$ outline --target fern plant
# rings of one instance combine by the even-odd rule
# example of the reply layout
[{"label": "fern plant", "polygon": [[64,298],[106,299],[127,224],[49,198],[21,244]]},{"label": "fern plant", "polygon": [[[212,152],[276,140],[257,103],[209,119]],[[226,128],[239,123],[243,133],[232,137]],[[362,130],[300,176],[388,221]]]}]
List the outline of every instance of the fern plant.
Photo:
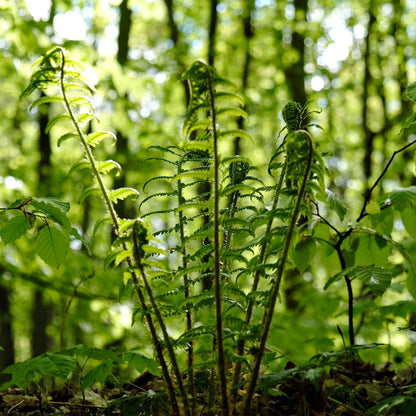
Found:
[{"label": "fern plant", "polygon": [[[85,124],[90,120],[98,120],[91,103],[93,89],[83,77],[81,65],[68,59],[63,48],[54,48],[41,58],[28,86],[22,95],[26,96],[39,89],[48,94],[33,101],[32,107],[48,103],[63,103],[64,111],[50,120],[48,130],[58,123],[70,122],[73,129],[59,138],[58,145],[69,139],[76,139],[85,151],[83,160],[75,162],[73,169],[89,167],[96,183],[95,187],[86,189],[83,194],[100,193],[116,236],[105,266],[124,267],[130,280],[121,284],[121,291],[134,291],[138,301],[132,319],[144,318],[150,333],[154,349],[167,390],[172,415],[198,415],[202,404],[210,415],[253,414],[255,393],[273,320],[277,320],[275,308],[288,265],[296,265],[296,256],[302,256],[303,245],[297,243],[308,240],[330,247],[338,256],[341,269],[326,282],[325,290],[342,278],[346,282],[348,294],[348,321],[350,348],[355,345],[353,280],[360,281],[378,296],[390,286],[392,272],[382,264],[363,264],[349,260],[347,253],[357,249],[364,233],[370,244],[376,239],[402,252],[411,271],[414,262],[402,247],[381,231],[377,222],[381,214],[392,208],[403,211],[403,222],[411,228],[406,208],[416,200],[414,188],[396,190],[374,202],[371,195],[397,154],[407,149],[414,141],[395,152],[386,167],[365,197],[360,214],[353,225],[343,222],[348,212],[341,201],[325,188],[326,168],[317,144],[311,135],[308,105],[289,102],[282,113],[287,133],[268,162],[268,171],[275,183],[266,186],[257,178],[256,169],[247,157],[227,154],[227,140],[244,137],[251,141],[250,135],[233,127],[236,117],[246,117],[242,100],[233,85],[202,61],[195,62],[183,75],[182,82],[189,83],[190,101],[183,128],[183,140],[179,145],[154,146],[148,150],[157,153],[148,159],[165,164],[171,174],[151,178],[142,188],[151,194],[143,199],[139,207],[141,218],[120,219],[114,207],[117,201],[138,195],[134,188],[111,189],[103,177],[121,168],[114,160],[98,161],[94,155],[94,147],[103,140],[115,138],[111,132],[103,131],[86,132]],[[31,199],[14,203],[0,214],[18,213],[0,230],[0,236],[7,243],[21,236],[39,219],[48,230],[51,242],[39,254],[52,265],[57,266],[63,261],[70,238],[81,238],[64,217],[70,207],[53,199]],[[148,216],[162,216],[167,226],[152,233],[146,225]],[[339,224],[326,218],[321,212],[336,213]],[[166,190],[153,192],[153,183],[166,183]],[[43,254],[54,250],[60,253],[53,261]],[[180,330],[175,339],[170,333],[170,325]],[[156,210],[147,210],[148,202],[160,204]],[[211,184],[201,193],[203,183]],[[295,257],[294,246],[299,247]]]}]

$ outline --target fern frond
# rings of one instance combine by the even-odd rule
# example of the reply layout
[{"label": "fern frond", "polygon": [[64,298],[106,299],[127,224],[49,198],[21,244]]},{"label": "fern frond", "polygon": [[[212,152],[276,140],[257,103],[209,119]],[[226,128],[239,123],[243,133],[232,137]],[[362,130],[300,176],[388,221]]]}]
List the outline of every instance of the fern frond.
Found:
[{"label": "fern frond", "polygon": [[136,189],[128,187],[124,187],[122,188],[115,189],[113,190],[109,190],[108,193],[110,199],[113,203],[117,203],[118,200],[123,200],[129,197],[133,197],[135,200],[139,194],[139,193]]},{"label": "fern frond", "polygon": [[69,115],[65,114],[59,114],[50,119],[45,128],[45,133],[48,134],[52,127],[59,123],[63,121],[65,121],[69,123],[71,122],[71,118]]},{"label": "fern frond", "polygon": [[62,103],[63,102],[63,98],[60,96],[43,96],[33,101],[29,107],[29,111],[30,111],[36,107],[41,106],[39,105],[54,103],[58,102]]},{"label": "fern frond", "polygon": [[97,167],[100,172],[106,174],[112,171],[112,170],[116,170],[118,174],[119,173],[120,173],[122,169],[119,163],[113,160],[107,160],[105,161],[97,162]]},{"label": "fern frond", "polygon": [[[90,133],[86,135],[87,142],[90,146],[94,147],[100,143],[104,139],[108,138],[112,139],[114,144],[117,140],[115,134],[109,131],[99,131],[91,133]],[[92,115],[88,115],[94,118],[96,117]]]},{"label": "fern frond", "polygon": [[58,139],[57,144],[57,146],[60,147],[63,142],[70,139],[74,139],[79,140],[79,135],[75,132],[72,132],[64,134]]}]

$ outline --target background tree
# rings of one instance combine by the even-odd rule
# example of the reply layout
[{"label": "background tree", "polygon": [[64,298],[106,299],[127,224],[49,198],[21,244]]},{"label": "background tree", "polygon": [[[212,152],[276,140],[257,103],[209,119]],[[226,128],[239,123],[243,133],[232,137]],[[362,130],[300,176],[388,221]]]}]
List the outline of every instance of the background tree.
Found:
[{"label": "background tree", "polygon": [[[94,272],[94,277],[82,283],[66,318],[65,341],[67,345],[84,342],[100,346],[119,341],[130,346],[138,342],[141,324],[136,322],[132,332],[124,333],[130,324],[131,300],[126,298],[110,309],[108,299],[117,299],[120,273],[103,269],[104,257],[112,241],[110,229],[100,230],[101,204],[82,191],[93,183],[76,171],[67,172],[80,151],[70,142],[62,143],[62,150],[51,151],[60,131],[44,135],[41,112],[27,112],[27,102],[17,100],[27,82],[32,61],[54,44],[61,44],[86,64],[87,74],[95,83],[99,93],[96,105],[105,129],[117,132],[117,146],[99,145],[97,153],[121,162],[124,171],[114,179],[118,186],[140,186],[154,176],[163,175],[163,167],[149,159],[149,145],[178,145],[190,91],[178,79],[183,70],[196,59],[205,59],[236,84],[246,99],[247,121],[236,117],[235,124],[248,130],[254,138],[254,143],[239,137],[233,144],[233,152],[251,157],[260,169],[274,150],[283,124],[281,109],[290,98],[303,103],[310,98],[310,109],[323,111],[310,116],[324,128],[313,130],[332,173],[328,188],[341,198],[350,201],[351,220],[356,218],[358,202],[394,150],[407,141],[414,130],[400,131],[399,124],[410,115],[411,104],[404,95],[406,86],[415,80],[416,12],[408,1],[308,0],[283,1],[265,0],[241,0],[209,1],[209,7],[199,7],[195,1],[73,1],[55,0],[43,10],[39,5],[29,10],[30,2],[8,0],[2,3],[0,33],[0,69],[2,88],[0,103],[2,149],[0,153],[0,201],[2,206],[26,195],[47,194],[64,195],[71,204],[71,220],[77,225],[96,253],[91,259],[75,241],[68,262],[55,272],[35,257],[29,243],[21,241],[17,248],[1,246],[0,261],[1,334],[0,343],[8,352],[0,352],[1,367],[15,359],[9,345],[14,344],[16,359],[28,358],[32,339],[58,338],[65,307],[78,281]],[[311,261],[311,267],[295,274],[302,284],[282,301],[292,301],[293,308],[279,305],[285,317],[271,332],[271,343],[295,360],[340,343],[334,325],[345,323],[346,297],[338,290],[322,291],[325,282],[339,266],[334,256],[316,255]],[[410,152],[399,156],[381,187],[387,191],[414,184],[413,157]],[[42,335],[32,335],[28,322],[46,314],[31,306],[41,296],[55,312],[54,317],[43,325]],[[384,339],[384,318],[373,310],[371,326],[363,323],[359,334],[364,339]],[[120,208],[120,215],[133,218],[150,211],[165,210],[170,201],[155,199],[140,213],[138,201]],[[358,299],[377,305],[409,298],[403,273],[395,282],[395,292],[382,301],[366,298]],[[402,332],[397,334],[394,346],[412,351],[413,346]],[[161,215],[151,219],[152,229],[157,230],[170,219]],[[279,335],[283,327],[295,328],[283,339]],[[295,308],[304,310],[305,320],[298,320]],[[416,249],[410,239],[405,241],[411,253]],[[168,247],[175,246],[175,241],[167,239],[162,242]],[[340,317],[327,322],[336,310]],[[272,181],[269,177],[263,177],[266,185]],[[111,322],[120,322],[109,331]],[[49,348],[44,344],[34,352]],[[360,294],[363,287],[353,287]],[[401,228],[399,220],[393,227]]]}]

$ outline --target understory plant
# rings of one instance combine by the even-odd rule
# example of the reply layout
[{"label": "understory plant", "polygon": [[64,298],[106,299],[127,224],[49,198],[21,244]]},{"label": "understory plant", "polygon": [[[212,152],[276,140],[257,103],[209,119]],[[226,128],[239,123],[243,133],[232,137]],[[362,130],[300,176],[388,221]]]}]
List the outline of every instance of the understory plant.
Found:
[{"label": "understory plant", "polygon": [[[263,175],[248,157],[226,153],[231,139],[239,138],[253,140],[247,132],[233,127],[236,117],[246,117],[243,100],[231,83],[202,61],[195,62],[181,77],[190,90],[190,100],[183,128],[183,140],[178,144],[153,146],[151,159],[164,165],[170,174],[152,177],[143,187],[150,194],[141,201],[138,218],[120,218],[115,208],[118,201],[137,196],[138,190],[131,188],[112,189],[109,175],[122,168],[113,160],[97,161],[94,150],[101,141],[116,138],[111,132],[93,129],[99,123],[92,104],[93,89],[83,77],[81,65],[69,59],[65,51],[57,46],[38,60],[29,85],[22,95],[27,96],[38,90],[44,92],[30,107],[53,103],[61,104],[64,110],[52,118],[47,127],[48,131],[57,124],[73,127],[58,139],[58,147],[66,140],[77,140],[84,151],[84,159],[75,161],[74,169],[90,168],[96,186],[85,191],[85,195],[100,194],[115,236],[105,265],[123,268],[125,278],[120,286],[124,297],[135,296],[137,302],[132,320],[144,320],[149,331],[158,368],[151,367],[164,381],[172,415],[199,415],[201,406],[211,415],[252,414],[272,324],[280,321],[275,307],[282,294],[281,286],[289,267],[303,271],[311,266],[304,261],[315,251],[323,257],[335,254],[339,262],[323,289],[328,290],[340,280],[344,280],[348,299],[348,322],[349,346],[355,355],[355,291],[381,297],[390,286],[392,278],[406,274],[409,293],[416,296],[416,278],[413,258],[400,243],[392,238],[393,220],[399,214],[408,233],[414,238],[416,231],[413,221],[415,211],[416,187],[400,188],[374,198],[375,191],[397,155],[412,146],[415,141],[406,144],[395,152],[378,178],[364,196],[359,213],[354,219],[342,201],[326,188],[327,172],[319,147],[312,134],[308,105],[289,102],[282,111],[286,132],[280,135],[277,148],[267,164],[269,179],[263,184]],[[71,238],[84,240],[65,217],[70,205],[55,199],[30,197],[14,202],[0,212],[4,221],[0,235],[5,244],[11,243],[30,229],[36,229],[38,253],[51,267],[58,267],[65,259]],[[98,374],[96,381],[104,383],[114,364],[133,357],[105,357],[105,371],[97,371],[90,376],[89,382]],[[153,216],[163,217],[166,226],[158,230],[149,229],[147,219]],[[68,358],[66,364],[64,377],[75,368],[77,362]],[[401,253],[400,263],[390,264],[387,259],[391,253]],[[18,365],[5,371],[20,375]],[[57,354],[72,357],[75,353],[71,350]],[[415,95],[410,88],[409,97],[414,100]],[[11,383],[20,384],[16,377]],[[147,367],[140,361],[140,369]]]}]

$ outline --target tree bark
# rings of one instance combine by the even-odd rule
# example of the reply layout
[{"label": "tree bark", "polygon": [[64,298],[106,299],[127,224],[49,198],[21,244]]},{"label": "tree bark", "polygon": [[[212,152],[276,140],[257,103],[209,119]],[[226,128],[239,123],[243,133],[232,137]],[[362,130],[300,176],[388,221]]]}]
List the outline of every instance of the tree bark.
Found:
[{"label": "tree bark", "polygon": [[[5,350],[0,352],[0,370],[1,370],[14,363],[15,356],[14,353],[14,337],[12,325],[12,316],[10,308],[11,306],[9,298],[10,294],[9,288],[1,282],[3,270],[0,270],[0,341],[0,346]],[[10,375],[0,373],[0,384],[9,380],[10,380]]]},{"label": "tree bark", "polygon": [[[299,21],[306,20],[306,16],[308,8],[308,0],[294,0],[295,11],[294,26],[295,29],[292,34],[291,43],[291,47],[297,52],[298,60],[284,68],[288,85],[289,86],[290,94],[293,100],[303,105],[307,101],[307,96],[305,88],[305,74],[304,67],[305,63],[304,59],[305,49],[305,34],[297,30],[296,26]],[[301,20],[298,19],[297,15],[303,16]]]}]

